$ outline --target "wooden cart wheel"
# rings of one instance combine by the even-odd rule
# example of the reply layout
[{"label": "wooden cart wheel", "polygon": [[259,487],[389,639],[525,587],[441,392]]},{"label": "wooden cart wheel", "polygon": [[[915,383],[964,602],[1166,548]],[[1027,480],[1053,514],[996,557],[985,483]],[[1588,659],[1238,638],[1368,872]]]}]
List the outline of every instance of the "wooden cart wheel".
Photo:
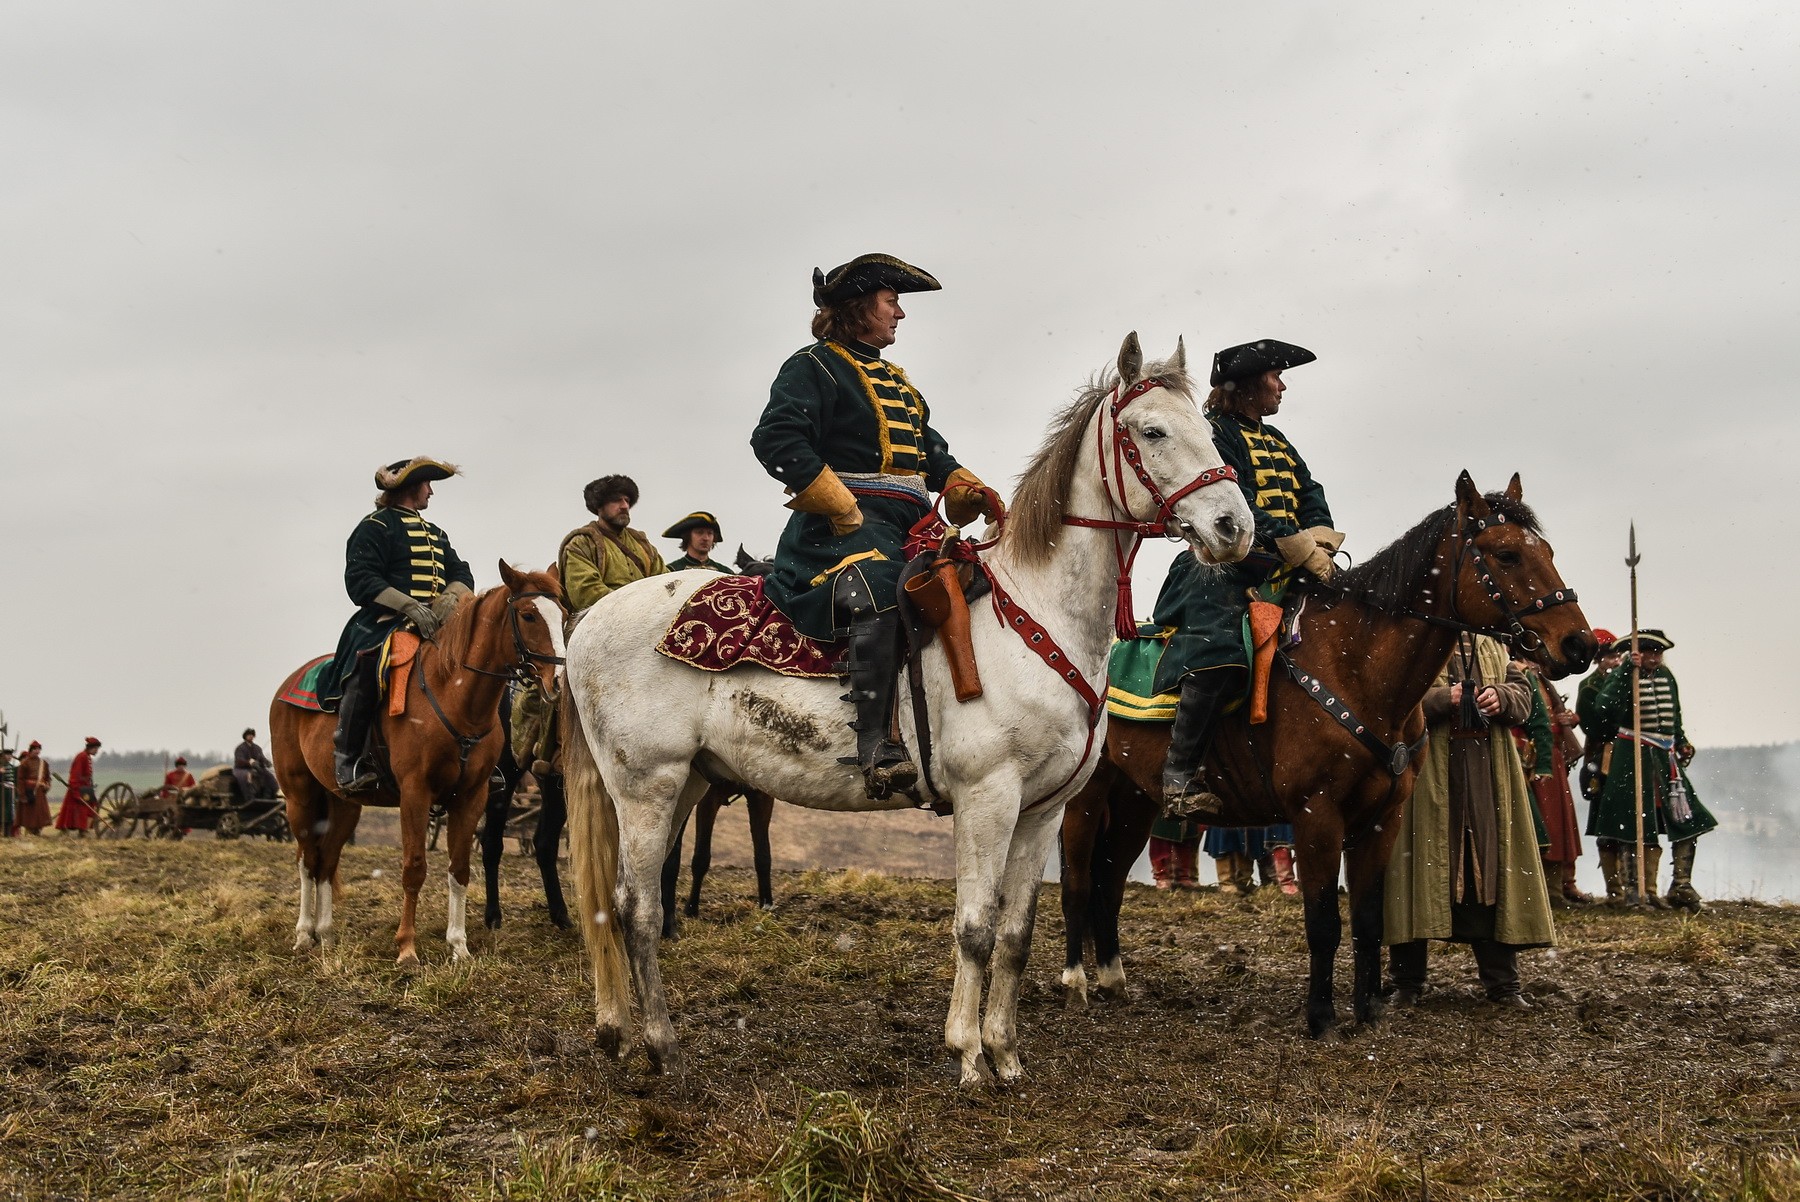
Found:
[{"label": "wooden cart wheel", "polygon": [[97,798],[96,832],[98,837],[129,837],[138,825],[138,801],[136,793],[130,785],[124,782],[114,782],[106,787]]},{"label": "wooden cart wheel", "polygon": [[215,828],[215,838],[222,840],[234,840],[240,837],[243,831],[243,824],[240,815],[235,811],[227,811],[219,815]]},{"label": "wooden cart wheel", "polygon": [[170,806],[146,818],[147,832],[149,837],[159,839],[178,840],[182,838],[184,833],[177,821],[178,806]]}]

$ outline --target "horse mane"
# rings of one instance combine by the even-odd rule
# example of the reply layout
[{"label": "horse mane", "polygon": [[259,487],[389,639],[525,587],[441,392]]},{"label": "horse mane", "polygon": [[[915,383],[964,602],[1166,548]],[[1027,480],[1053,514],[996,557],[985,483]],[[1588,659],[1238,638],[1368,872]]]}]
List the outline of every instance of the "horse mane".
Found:
[{"label": "horse mane", "polygon": [[[452,663],[461,664],[467,662],[477,625],[476,616],[479,609],[496,593],[508,593],[508,586],[502,583],[475,594],[471,600],[457,606],[438,632],[435,641],[438,650]],[[553,573],[519,571],[524,591],[544,592],[561,601],[562,593],[559,579]]]},{"label": "horse mane", "polygon": [[[1349,599],[1362,601],[1377,609],[1391,611],[1417,603],[1419,589],[1435,566],[1437,551],[1456,516],[1457,506],[1452,504],[1430,512],[1411,529],[1363,563],[1339,573],[1327,590]],[[1513,500],[1501,492],[1487,493],[1483,498],[1494,512],[1535,535],[1543,535],[1536,513],[1522,501]]]},{"label": "horse mane", "polygon": [[[1116,370],[1109,368],[1090,380],[1053,419],[1042,444],[1016,482],[1013,499],[1001,538],[1021,562],[1041,563],[1048,557],[1060,534],[1075,463],[1083,443],[1086,427],[1101,403],[1109,398],[1119,381]],[[1160,378],[1165,386],[1192,398],[1192,383],[1187,371],[1172,369],[1164,362],[1147,364],[1142,378]]]}]

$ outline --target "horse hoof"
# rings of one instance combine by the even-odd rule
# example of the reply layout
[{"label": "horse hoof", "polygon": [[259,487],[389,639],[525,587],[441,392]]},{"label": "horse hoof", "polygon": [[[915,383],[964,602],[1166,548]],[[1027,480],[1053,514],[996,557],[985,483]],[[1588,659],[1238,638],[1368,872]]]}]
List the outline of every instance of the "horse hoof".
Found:
[{"label": "horse hoof", "polygon": [[683,1065],[679,1048],[672,1044],[660,1046],[648,1044],[647,1051],[652,1071],[658,1075],[679,1079],[683,1074]]},{"label": "horse hoof", "polygon": [[498,914],[484,916],[484,924],[487,929],[492,930],[497,930],[501,928],[502,924],[502,917]]},{"label": "horse hoof", "polygon": [[466,944],[459,943],[451,945],[453,962],[464,962],[472,959],[472,955]]},{"label": "horse hoof", "polygon": [[993,1075],[983,1054],[977,1053],[972,1056],[964,1055],[961,1062],[961,1071],[958,1088],[965,1091],[979,1091],[987,1089],[993,1082]]},{"label": "horse hoof", "polygon": [[311,934],[302,932],[296,934],[292,950],[296,952],[307,952],[314,948],[316,942]]},{"label": "horse hoof", "polygon": [[1027,1075],[1016,1052],[1009,1052],[993,1057],[997,1082],[1001,1085],[1012,1085],[1022,1080]]},{"label": "horse hoof", "polygon": [[1071,1011],[1085,1011],[1088,1007],[1087,985],[1084,971],[1078,967],[1068,967],[1063,971],[1061,982],[1064,992],[1065,1009]]},{"label": "horse hoof", "polygon": [[574,925],[568,916],[565,914],[560,916],[556,915],[551,915],[551,922],[557,929],[566,931],[573,929]]},{"label": "horse hoof", "polygon": [[398,955],[395,963],[397,967],[404,969],[417,969],[420,965],[420,960],[415,950],[407,949]]},{"label": "horse hoof", "polygon": [[611,1059],[622,1059],[628,1050],[623,1030],[615,1026],[608,1025],[595,1027],[595,1043],[598,1050]]}]

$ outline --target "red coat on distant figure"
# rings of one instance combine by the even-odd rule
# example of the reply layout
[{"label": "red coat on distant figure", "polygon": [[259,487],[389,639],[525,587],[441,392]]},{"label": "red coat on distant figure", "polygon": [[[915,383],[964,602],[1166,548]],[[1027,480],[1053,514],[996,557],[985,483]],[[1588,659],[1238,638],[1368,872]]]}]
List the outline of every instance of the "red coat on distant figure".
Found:
[{"label": "red coat on distant figure", "polygon": [[171,798],[177,795],[181,790],[194,787],[196,783],[195,777],[184,767],[176,767],[165,774],[165,780],[159,795],[165,798]]},{"label": "red coat on distant figure", "polygon": [[13,833],[25,828],[35,834],[52,824],[53,820],[48,801],[50,774],[48,766],[40,755],[40,744],[33,741],[18,766],[18,811]]},{"label": "red coat on distant figure", "polygon": [[98,811],[94,801],[93,779],[93,757],[99,743],[91,742],[72,761],[68,777],[68,787],[57,815],[55,826],[60,830],[87,831]]}]

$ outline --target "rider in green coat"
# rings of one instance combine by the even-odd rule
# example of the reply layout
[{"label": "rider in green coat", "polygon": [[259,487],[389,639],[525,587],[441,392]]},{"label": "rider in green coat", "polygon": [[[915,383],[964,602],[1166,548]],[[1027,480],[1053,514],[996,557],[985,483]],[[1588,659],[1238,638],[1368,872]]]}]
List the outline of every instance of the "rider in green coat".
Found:
[{"label": "rider in green coat", "polygon": [[1324,492],[1293,445],[1264,419],[1278,412],[1286,388],[1281,372],[1316,360],[1311,350],[1270,339],[1223,349],[1215,357],[1205,410],[1212,424],[1214,443],[1226,463],[1233,467],[1256,523],[1251,553],[1239,563],[1208,568],[1184,553],[1172,564],[1156,604],[1154,622],[1176,629],[1159,664],[1154,691],[1181,693],[1163,778],[1165,813],[1172,817],[1218,809],[1220,799],[1206,790],[1200,769],[1216,720],[1229,700],[1244,691],[1247,673],[1241,627],[1251,590],[1282,583],[1297,570],[1327,582],[1333,573],[1331,557],[1345,537],[1334,529]]},{"label": "rider in green coat", "polygon": [[667,564],[668,571],[673,572],[695,569],[710,570],[725,574],[732,574],[732,568],[711,558],[710,553],[723,536],[717,519],[708,511],[695,511],[669,527],[662,534],[663,538],[679,540],[681,555]]},{"label": "rider in green coat", "polygon": [[904,316],[898,295],[941,288],[931,275],[889,255],[868,254],[814,277],[814,343],[790,356],[780,369],[750,441],[758,460],[793,496],[787,507],[795,511],[778,543],[764,593],[804,634],[825,642],[848,635],[850,697],[857,709],[858,755],[871,798],[913,787],[918,773],[905,749],[886,738],[899,650],[896,592],[907,534],[931,509],[930,492],[942,492],[946,518],[959,527],[983,514],[995,521],[1004,511],[997,497],[957,462],[933,425],[928,407],[905,373],[882,357]]},{"label": "rider in green coat", "polygon": [[378,697],[377,654],[387,637],[404,623],[411,623],[422,637],[430,639],[462,598],[472,594],[473,573],[452,547],[444,531],[421,515],[431,499],[433,483],[459,473],[457,467],[424,456],[378,468],[374,479],[381,491],[374,510],[359,522],[346,543],[345,586],[351,600],[360,607],[344,628],[330,674],[330,693],[321,697],[326,709],[336,708],[339,716],[334,743],[337,784],[348,793],[373,788],[377,775],[366,755],[368,735]]}]

